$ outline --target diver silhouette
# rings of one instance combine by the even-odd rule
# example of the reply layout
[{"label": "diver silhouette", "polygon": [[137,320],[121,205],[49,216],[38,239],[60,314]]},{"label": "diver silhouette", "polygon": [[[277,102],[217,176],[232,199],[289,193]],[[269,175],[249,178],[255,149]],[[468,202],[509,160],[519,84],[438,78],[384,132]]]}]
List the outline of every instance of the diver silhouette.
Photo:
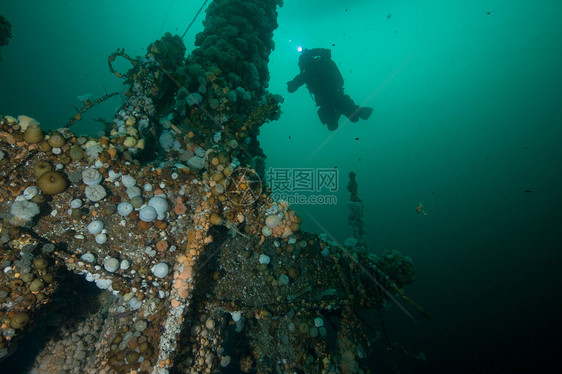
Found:
[{"label": "diver silhouette", "polygon": [[304,49],[301,54],[298,64],[301,72],[295,78],[287,83],[288,92],[293,94],[301,85],[306,84],[309,91],[316,103],[319,107],[318,114],[320,121],[327,126],[330,131],[337,130],[339,118],[343,113],[351,122],[356,122],[360,119],[367,120],[372,113],[373,109],[369,107],[358,107],[349,96],[344,93],[344,80],[335,62],[331,60],[331,50],[323,48],[315,48],[313,49]]}]

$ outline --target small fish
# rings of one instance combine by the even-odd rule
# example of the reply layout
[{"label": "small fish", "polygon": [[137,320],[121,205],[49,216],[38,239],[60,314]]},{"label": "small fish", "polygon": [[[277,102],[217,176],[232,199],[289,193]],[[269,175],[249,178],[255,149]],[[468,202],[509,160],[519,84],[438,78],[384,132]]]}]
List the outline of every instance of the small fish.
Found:
[{"label": "small fish", "polygon": [[420,202],[416,208],[416,210],[418,214],[418,215],[427,216],[427,214],[424,209],[423,204]]},{"label": "small fish", "polygon": [[359,137],[356,137],[355,140],[359,140]]},{"label": "small fish", "polygon": [[524,190],[524,193],[531,193],[534,191],[530,190]]},{"label": "small fish", "polygon": [[292,139],[290,135],[287,137],[290,139]]}]

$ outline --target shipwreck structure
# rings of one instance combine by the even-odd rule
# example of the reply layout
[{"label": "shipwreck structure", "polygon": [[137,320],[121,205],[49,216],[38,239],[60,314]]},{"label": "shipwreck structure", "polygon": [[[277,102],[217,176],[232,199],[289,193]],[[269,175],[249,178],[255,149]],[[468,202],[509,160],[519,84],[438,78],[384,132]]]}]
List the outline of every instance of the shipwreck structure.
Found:
[{"label": "shipwreck structure", "polygon": [[[76,136],[70,127],[93,107],[112,95],[85,101],[65,127],[47,133],[34,118],[0,116],[0,261],[0,367],[40,373],[143,373],[356,373],[376,371],[368,359],[371,350],[393,348],[380,323],[364,321],[359,312],[379,309],[383,304],[401,299],[413,304],[402,291],[415,278],[411,259],[392,251],[376,256],[367,250],[364,236],[356,238],[360,247],[342,247],[325,237],[300,230],[301,220],[286,202],[271,200],[269,189],[262,181],[266,158],[257,140],[261,124],[279,118],[281,97],[268,92],[268,59],[272,48],[280,0],[215,0],[208,6],[204,31],[196,36],[196,49],[187,51],[180,37],[167,34],[149,46],[145,56],[133,58],[120,49],[108,58],[110,71],[125,82],[127,101],[105,125],[104,137]],[[351,222],[363,226],[361,203],[354,175],[349,187],[353,204]],[[128,59],[132,66],[128,72],[115,71],[112,64],[118,57]],[[359,236],[366,234],[364,226],[353,230]]]}]

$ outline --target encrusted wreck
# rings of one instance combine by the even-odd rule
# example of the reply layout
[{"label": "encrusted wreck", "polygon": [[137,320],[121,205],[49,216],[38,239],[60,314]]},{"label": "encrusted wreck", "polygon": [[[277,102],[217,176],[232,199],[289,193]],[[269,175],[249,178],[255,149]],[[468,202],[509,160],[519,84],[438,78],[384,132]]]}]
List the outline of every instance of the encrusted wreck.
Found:
[{"label": "encrusted wreck", "polygon": [[[403,287],[414,280],[412,261],[396,252],[376,256],[367,252],[365,237],[358,237],[359,249],[345,248],[322,236],[300,230],[301,220],[286,203],[273,201],[267,186],[262,183],[265,156],[257,141],[261,124],[279,118],[281,97],[268,92],[268,58],[272,48],[279,0],[214,0],[208,8],[204,31],[196,36],[196,48],[185,58],[186,49],[180,37],[168,34],[149,46],[146,56],[133,58],[120,49],[109,57],[110,71],[125,81],[128,100],[106,124],[104,137],[77,136],[68,128],[91,108],[113,94],[85,102],[65,127],[45,133],[35,120],[28,117],[0,117],[0,256],[0,368],[39,373],[213,373],[217,372],[292,373],[349,373],[370,372],[369,351],[390,346],[383,328],[360,318],[358,312],[377,308],[398,298],[413,303],[403,295]],[[363,225],[356,183],[350,183],[355,225]],[[133,66],[128,72],[116,72],[111,65],[116,58],[127,58]],[[364,226],[353,231],[364,236]]]}]

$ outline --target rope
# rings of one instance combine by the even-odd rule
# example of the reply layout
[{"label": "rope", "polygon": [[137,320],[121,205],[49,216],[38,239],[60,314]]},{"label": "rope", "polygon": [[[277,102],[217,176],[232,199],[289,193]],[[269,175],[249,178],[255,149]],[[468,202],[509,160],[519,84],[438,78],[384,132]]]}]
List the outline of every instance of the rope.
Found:
[{"label": "rope", "polygon": [[205,1],[202,5],[185,31],[181,37],[183,39],[187,33],[190,28],[193,24],[198,16],[201,12],[209,0],[205,0]]}]

